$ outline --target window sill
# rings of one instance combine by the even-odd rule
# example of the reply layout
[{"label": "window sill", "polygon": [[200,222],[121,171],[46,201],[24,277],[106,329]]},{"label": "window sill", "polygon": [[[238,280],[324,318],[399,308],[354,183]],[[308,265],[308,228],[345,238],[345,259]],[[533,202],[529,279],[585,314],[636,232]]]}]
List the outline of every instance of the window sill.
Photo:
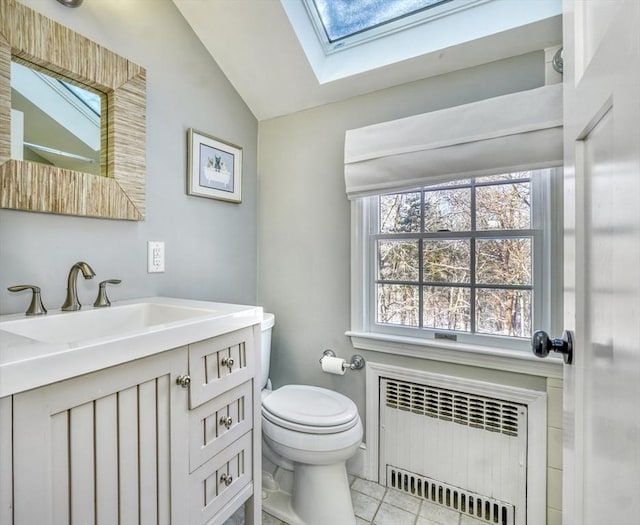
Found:
[{"label": "window sill", "polygon": [[501,370],[539,376],[563,379],[563,360],[558,357],[550,357],[543,360],[532,355],[519,351],[476,345],[465,344],[456,342],[425,340],[414,338],[373,333],[347,331],[345,335],[350,336],[353,347],[359,349],[405,356]]}]

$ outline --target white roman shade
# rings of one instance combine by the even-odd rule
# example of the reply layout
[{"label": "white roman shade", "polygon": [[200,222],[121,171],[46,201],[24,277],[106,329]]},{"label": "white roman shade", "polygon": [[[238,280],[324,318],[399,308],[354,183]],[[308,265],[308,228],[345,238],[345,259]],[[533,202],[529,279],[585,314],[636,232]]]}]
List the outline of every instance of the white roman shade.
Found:
[{"label": "white roman shade", "polygon": [[345,178],[347,195],[351,199],[368,195],[379,194],[469,177],[563,165],[562,118],[562,83],[529,90],[347,131],[345,138]]}]

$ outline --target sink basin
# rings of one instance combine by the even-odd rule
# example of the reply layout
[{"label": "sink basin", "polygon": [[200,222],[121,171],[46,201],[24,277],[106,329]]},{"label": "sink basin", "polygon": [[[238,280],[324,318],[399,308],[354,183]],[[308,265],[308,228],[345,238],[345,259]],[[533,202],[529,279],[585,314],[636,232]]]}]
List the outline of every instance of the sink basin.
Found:
[{"label": "sink basin", "polygon": [[0,315],[0,398],[49,384],[158,354],[171,349],[184,348],[183,356],[176,360],[176,373],[188,370],[184,359],[188,345],[234,331],[252,327],[256,330],[263,316],[262,307],[236,304],[167,297],[147,297],[114,302],[111,307],[97,308],[86,306],[76,312],[49,311],[46,315],[29,317],[22,314]]},{"label": "sink basin", "polygon": [[148,331],[178,323],[183,323],[217,313],[215,309],[195,308],[174,305],[144,302],[100,308],[83,310],[76,312],[53,312],[47,315],[7,321],[0,323],[1,330],[42,342],[53,344],[61,343],[70,344],[108,337],[118,337],[140,331]]}]

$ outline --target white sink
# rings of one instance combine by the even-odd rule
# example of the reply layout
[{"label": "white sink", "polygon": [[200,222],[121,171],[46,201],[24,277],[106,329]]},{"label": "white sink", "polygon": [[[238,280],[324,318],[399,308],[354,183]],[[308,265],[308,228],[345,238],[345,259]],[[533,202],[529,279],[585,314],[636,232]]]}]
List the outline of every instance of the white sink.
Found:
[{"label": "white sink", "polygon": [[[257,325],[262,321],[262,308],[254,306],[162,297],[149,297],[115,302],[110,307],[98,308],[87,306],[76,312],[49,311],[46,315],[30,317],[20,314],[0,315],[0,398],[37,387],[132,361],[238,330]],[[175,374],[188,373],[188,367],[178,364]]]},{"label": "white sink", "polygon": [[46,343],[64,343],[69,344],[109,337],[123,337],[133,332],[154,330],[176,323],[183,323],[217,313],[215,309],[197,308],[146,302],[83,310],[75,312],[54,312],[46,315],[2,322],[0,326],[1,330]]}]

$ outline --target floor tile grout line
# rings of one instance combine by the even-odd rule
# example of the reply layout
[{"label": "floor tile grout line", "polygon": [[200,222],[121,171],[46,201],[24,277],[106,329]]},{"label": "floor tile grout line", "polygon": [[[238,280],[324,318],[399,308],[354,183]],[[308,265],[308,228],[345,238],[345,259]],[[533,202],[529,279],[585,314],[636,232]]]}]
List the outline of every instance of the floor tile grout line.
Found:
[{"label": "floor tile grout line", "polygon": [[373,524],[378,513],[381,507],[385,497],[388,489],[385,488],[385,490],[382,495],[382,498],[380,499],[378,504],[376,510],[373,515],[370,523]]}]

